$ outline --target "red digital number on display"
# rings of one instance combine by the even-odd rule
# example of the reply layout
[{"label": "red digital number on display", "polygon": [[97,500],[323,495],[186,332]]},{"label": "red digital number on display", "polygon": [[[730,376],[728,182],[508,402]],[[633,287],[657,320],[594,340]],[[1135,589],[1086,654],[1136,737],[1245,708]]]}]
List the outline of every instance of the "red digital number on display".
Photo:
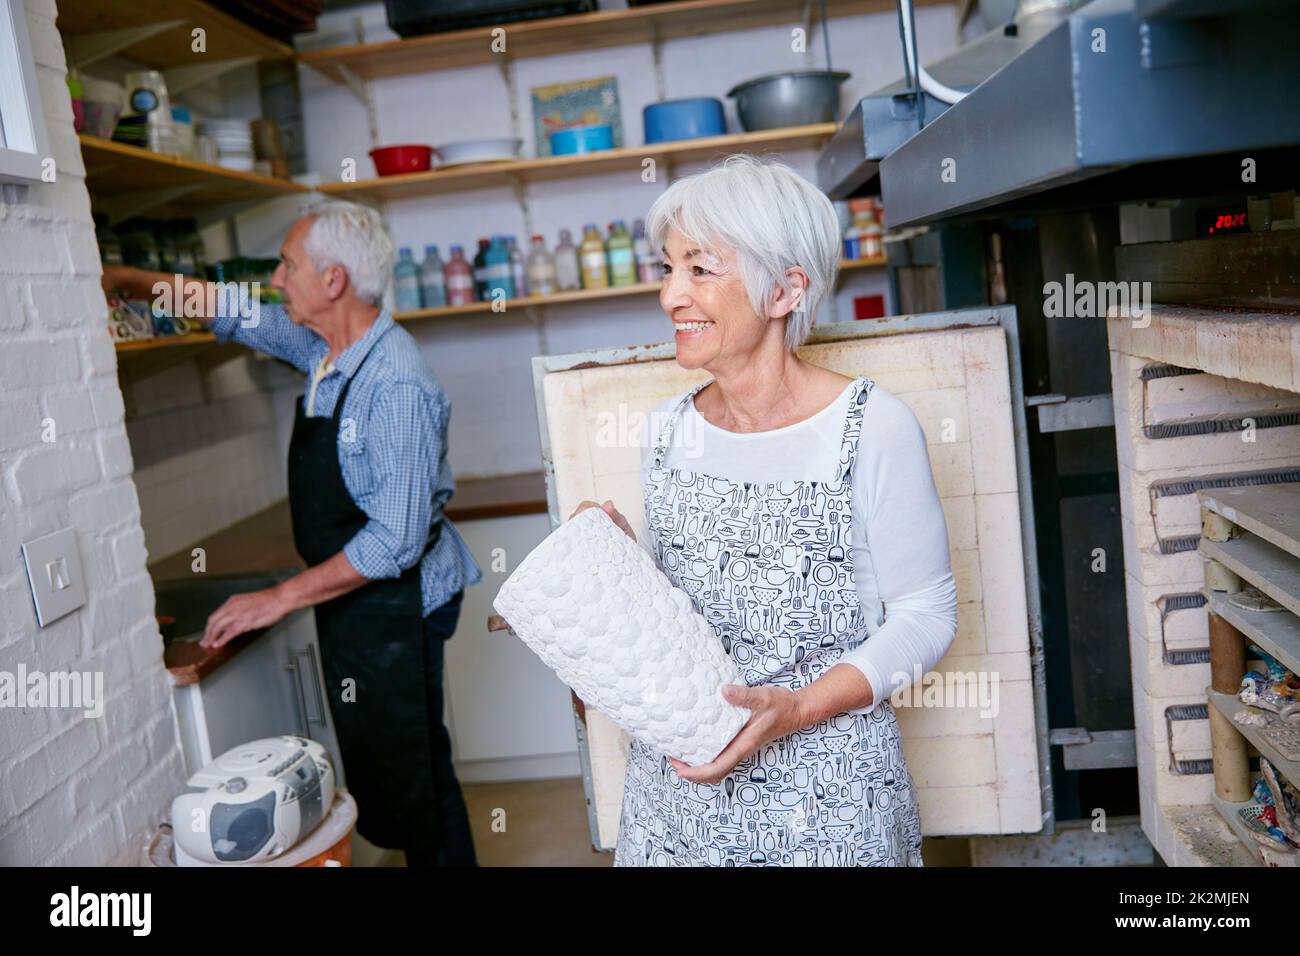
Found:
[{"label": "red digital number on display", "polygon": [[1212,233],[1219,230],[1234,228],[1243,228],[1246,224],[1246,213],[1238,213],[1234,214],[1219,215],[1216,219],[1214,225],[1210,227],[1209,232]]}]

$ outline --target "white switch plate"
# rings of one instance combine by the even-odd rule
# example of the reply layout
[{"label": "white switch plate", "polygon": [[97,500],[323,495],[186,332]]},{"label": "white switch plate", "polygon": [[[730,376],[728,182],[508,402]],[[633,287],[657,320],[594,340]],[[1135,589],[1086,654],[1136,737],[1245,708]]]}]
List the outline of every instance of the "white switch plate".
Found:
[{"label": "white switch plate", "polygon": [[65,529],[21,545],[40,627],[44,627],[84,605],[86,601],[85,582],[74,529]]}]

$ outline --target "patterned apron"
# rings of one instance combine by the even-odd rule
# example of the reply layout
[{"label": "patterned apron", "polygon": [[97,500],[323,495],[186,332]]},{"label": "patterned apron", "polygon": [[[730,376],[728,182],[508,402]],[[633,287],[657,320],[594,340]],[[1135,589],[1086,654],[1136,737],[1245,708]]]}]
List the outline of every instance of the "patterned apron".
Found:
[{"label": "patterned apron", "polygon": [[[869,636],[856,587],[850,542],[852,469],[871,379],[858,377],[845,421],[835,481],[736,482],[662,464],[675,424],[704,383],[692,390],[674,409],[659,434],[646,488],[647,531],[662,568],[707,619],[749,686],[768,685],[797,689],[813,682]],[[770,742],[740,762],[719,785],[701,784],[681,779],[664,755],[631,738],[615,866],[921,866],[921,817],[892,705],[884,698],[866,714],[842,713]]]}]

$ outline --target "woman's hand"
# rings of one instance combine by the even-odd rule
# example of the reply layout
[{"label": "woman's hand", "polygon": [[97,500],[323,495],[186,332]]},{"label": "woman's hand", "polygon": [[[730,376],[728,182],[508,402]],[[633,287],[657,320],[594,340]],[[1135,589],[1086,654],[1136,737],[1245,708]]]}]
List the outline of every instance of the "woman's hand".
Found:
[{"label": "woman's hand", "polygon": [[570,520],[578,514],[589,508],[601,508],[607,513],[617,526],[623,530],[633,541],[637,540],[635,534],[627,520],[615,507],[612,500],[607,500],[602,504],[589,500],[583,500],[570,516]]},{"label": "woman's hand", "polygon": [[798,694],[784,687],[727,685],[722,688],[724,698],[731,704],[751,710],[751,718],[727,746],[712,762],[693,767],[675,758],[669,758],[675,770],[684,779],[699,783],[718,784],[744,759],[768,742],[792,733],[815,722],[808,715]]}]

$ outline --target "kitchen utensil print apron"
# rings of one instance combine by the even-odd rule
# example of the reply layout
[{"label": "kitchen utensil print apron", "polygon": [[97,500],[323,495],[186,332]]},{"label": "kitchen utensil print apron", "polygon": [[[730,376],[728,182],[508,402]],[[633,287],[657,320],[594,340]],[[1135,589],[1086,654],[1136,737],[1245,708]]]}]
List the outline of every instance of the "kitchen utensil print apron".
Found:
[{"label": "kitchen utensil print apron", "polygon": [[[749,686],[770,685],[796,690],[817,679],[869,636],[856,587],[850,538],[852,473],[865,404],[874,383],[858,377],[845,420],[837,474],[833,481],[738,482],[663,464],[675,423],[706,382],[687,394],[666,421],[658,437],[646,488],[647,531],[661,567],[707,619]],[[665,757],[635,737],[631,738],[615,865],[638,866],[922,866],[920,814],[893,708],[886,697],[865,714],[842,713],[768,743],[740,762],[718,786],[682,780]]]}]

